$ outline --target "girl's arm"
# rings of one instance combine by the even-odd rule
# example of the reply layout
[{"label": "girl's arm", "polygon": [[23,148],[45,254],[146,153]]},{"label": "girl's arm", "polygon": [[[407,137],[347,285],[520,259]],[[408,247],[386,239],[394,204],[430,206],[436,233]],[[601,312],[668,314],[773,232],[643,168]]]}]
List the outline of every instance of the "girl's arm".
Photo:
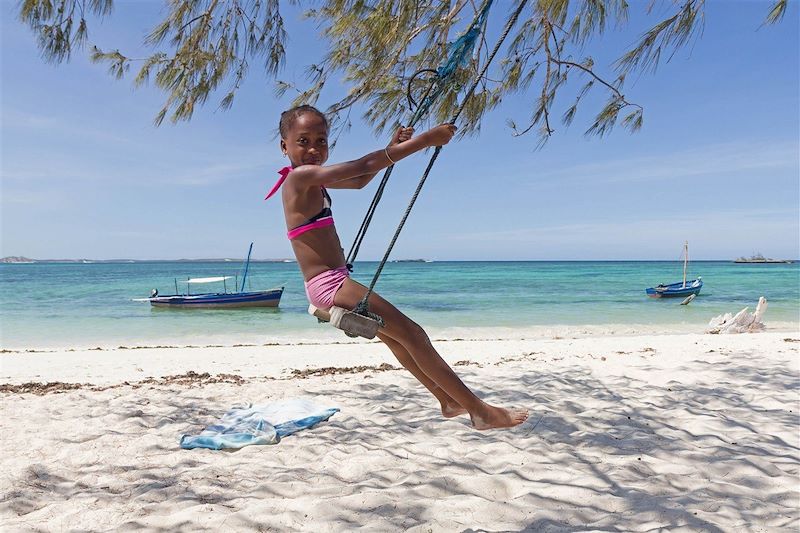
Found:
[{"label": "girl's arm", "polygon": [[428,147],[445,145],[451,140],[456,130],[455,126],[451,124],[442,124],[404,142],[370,153],[357,160],[326,166],[310,165],[303,165],[296,168],[288,175],[287,180],[293,182],[295,186],[306,188],[317,186],[336,188],[338,183],[344,180],[351,180],[355,182],[367,176],[371,179],[379,171],[418,151]]},{"label": "girl's arm", "polygon": [[[328,188],[341,189],[360,189],[364,187],[377,175],[379,171],[347,179],[329,185]],[[387,149],[394,145],[407,141],[412,138],[414,131],[414,127],[399,127],[396,131],[387,147]]]}]

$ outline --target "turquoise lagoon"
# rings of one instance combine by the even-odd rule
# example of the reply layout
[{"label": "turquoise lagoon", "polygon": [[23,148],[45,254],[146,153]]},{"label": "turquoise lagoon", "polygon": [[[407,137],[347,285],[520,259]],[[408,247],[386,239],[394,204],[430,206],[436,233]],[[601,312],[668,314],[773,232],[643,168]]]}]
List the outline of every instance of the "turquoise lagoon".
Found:
[{"label": "turquoise lagoon", "polygon": [[[800,320],[800,269],[798,264],[735,264],[727,261],[691,263],[691,276],[702,276],[705,284],[701,295],[687,307],[672,299],[655,300],[645,297],[645,287],[681,280],[681,266],[675,262],[400,262],[387,264],[376,290],[428,330],[434,338],[477,337],[598,332],[634,333],[701,332],[711,316],[755,306],[760,295],[770,302],[765,319],[769,327],[797,331]],[[279,309],[205,310],[156,309],[131,299],[146,297],[154,287],[163,294],[174,293],[174,279],[239,274],[239,263],[201,262],[158,262],[112,263],[87,263],[0,264],[0,346],[7,350],[169,345],[218,345],[344,341],[347,337],[309,316],[299,270],[294,263],[251,263],[249,285],[253,290],[282,286],[286,287]],[[354,278],[367,284],[378,263],[357,263]]]}]

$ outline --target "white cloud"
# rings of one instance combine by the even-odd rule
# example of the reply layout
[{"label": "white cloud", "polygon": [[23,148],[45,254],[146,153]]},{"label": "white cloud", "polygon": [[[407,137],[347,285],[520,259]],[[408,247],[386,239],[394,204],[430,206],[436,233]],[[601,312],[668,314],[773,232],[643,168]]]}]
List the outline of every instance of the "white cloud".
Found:
[{"label": "white cloud", "polygon": [[121,136],[117,133],[101,127],[92,127],[84,121],[78,122],[65,117],[53,116],[46,116],[15,109],[4,108],[2,114],[3,134],[7,135],[15,129],[23,129],[40,131],[72,138],[83,138],[103,143],[113,143],[124,144],[132,142],[129,138]]},{"label": "white cloud", "polygon": [[[270,158],[265,155],[260,155],[249,161],[224,162],[187,169],[182,168],[173,173],[163,174],[157,178],[158,183],[169,183],[175,185],[204,186],[222,183],[234,179],[244,177],[265,169],[270,169],[269,162],[275,158]],[[155,177],[151,175],[151,179]]]},{"label": "white cloud", "polygon": [[797,210],[733,210],[649,218],[606,220],[573,224],[556,224],[496,231],[467,233],[451,236],[454,241],[469,242],[473,248],[496,250],[505,257],[539,258],[537,257],[628,259],[662,258],[677,255],[684,240],[688,240],[699,258],[721,258],[759,252],[796,258],[800,252],[797,245],[800,240],[800,221]]},{"label": "white cloud", "polygon": [[2,192],[2,203],[5,204],[33,205],[38,204],[42,204],[42,197],[40,193],[32,192],[22,192],[24,191],[10,193],[5,188]]},{"label": "white cloud", "polygon": [[545,173],[540,176],[542,180],[568,180],[612,183],[621,182],[666,181],[677,178],[732,173],[743,171],[798,168],[800,152],[797,140],[772,142],[734,142],[709,145],[666,154],[652,155],[570,166],[550,173]]}]

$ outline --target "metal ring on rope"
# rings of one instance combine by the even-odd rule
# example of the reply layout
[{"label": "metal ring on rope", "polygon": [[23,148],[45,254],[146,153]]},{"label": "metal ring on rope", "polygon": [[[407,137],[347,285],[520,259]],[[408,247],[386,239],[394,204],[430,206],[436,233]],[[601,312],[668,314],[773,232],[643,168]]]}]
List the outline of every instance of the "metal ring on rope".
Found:
[{"label": "metal ring on rope", "polygon": [[424,102],[438,80],[439,76],[437,69],[420,69],[412,75],[409,79],[407,87],[407,98],[409,103],[410,109],[415,109],[419,107],[419,104],[412,98],[412,86],[417,77],[421,74],[427,73],[431,73],[435,76],[431,80],[430,85],[421,99],[421,102]]}]

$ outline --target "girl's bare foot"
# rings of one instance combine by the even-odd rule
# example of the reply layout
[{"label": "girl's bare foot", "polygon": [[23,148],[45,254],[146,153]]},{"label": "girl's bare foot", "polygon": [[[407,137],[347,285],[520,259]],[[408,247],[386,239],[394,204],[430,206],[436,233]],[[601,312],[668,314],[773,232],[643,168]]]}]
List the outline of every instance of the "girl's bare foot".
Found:
[{"label": "girl's bare foot", "polygon": [[441,406],[441,412],[445,418],[452,418],[467,413],[467,410],[457,403],[453,402],[451,403],[443,403]]},{"label": "girl's bare foot", "polygon": [[520,424],[527,419],[529,413],[527,409],[517,408],[505,409],[484,404],[485,406],[481,413],[470,414],[473,426],[476,429],[481,430],[512,427]]}]

